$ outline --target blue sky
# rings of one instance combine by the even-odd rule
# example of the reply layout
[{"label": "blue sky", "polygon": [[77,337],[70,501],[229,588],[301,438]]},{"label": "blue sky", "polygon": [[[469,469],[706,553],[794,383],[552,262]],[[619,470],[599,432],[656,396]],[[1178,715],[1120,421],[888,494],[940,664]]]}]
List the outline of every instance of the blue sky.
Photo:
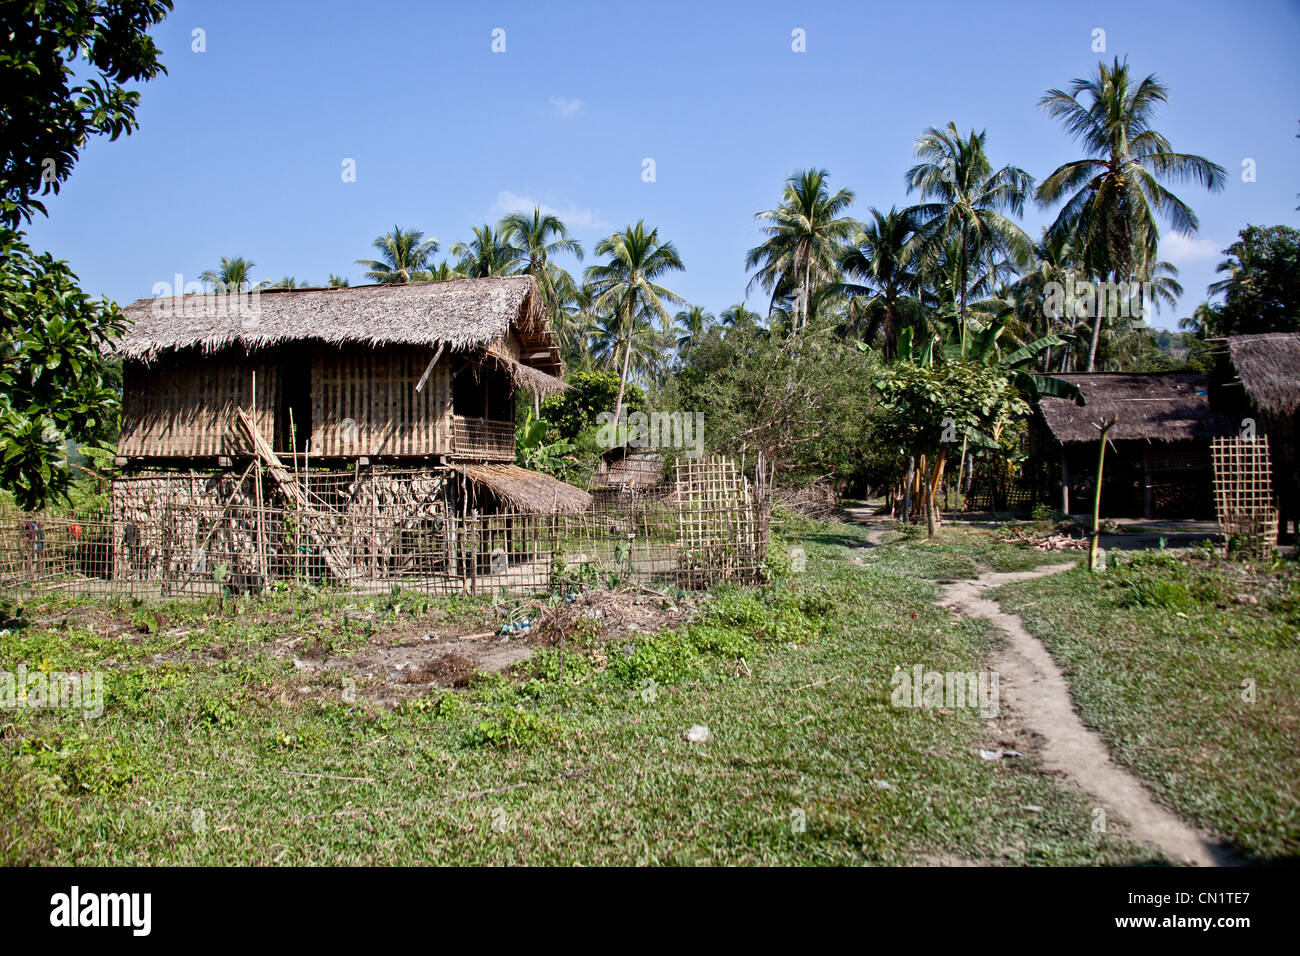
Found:
[{"label": "blue sky", "polygon": [[[1239,4],[1187,2],[1057,3],[604,3],[185,2],[155,33],[169,74],[144,86],[139,131],[124,139],[92,142],[58,197],[29,229],[33,244],[69,261],[88,291],[129,303],[179,272],[191,280],[226,254],[252,258],[257,279],[290,275],[322,284],[331,271],[364,282],[354,259],[371,256],[370,242],[394,225],[420,228],[449,246],[512,208],[540,203],[557,211],[587,248],[615,228],[642,217],[675,243],[688,268],[665,283],[685,298],[716,313],[745,295],[744,253],[759,241],[754,214],[777,203],[784,178],[796,169],[816,165],[857,194],[856,214],[910,202],[902,180],[916,135],[930,125],[986,129],[993,163],[1019,165],[1039,179],[1079,153],[1067,135],[1035,106],[1045,89],[1062,86],[1118,53],[1143,75],[1155,72],[1172,92],[1158,125],[1178,150],[1206,155],[1229,170],[1228,188],[1213,196],[1193,186],[1174,187],[1201,217],[1198,237],[1164,236],[1161,253],[1182,270],[1184,300],[1153,323],[1168,328],[1202,299],[1222,250],[1246,223],[1297,225],[1300,185],[1299,4],[1293,0]],[[1035,237],[1052,214],[1030,207],[1022,224]],[[791,50],[794,29],[804,30],[806,53]],[[194,29],[205,31],[206,52],[192,52]],[[355,159],[356,182],[343,182],[342,163]],[[1242,182],[1242,162],[1255,160],[1255,182]],[[505,53],[491,50],[496,28],[505,30]],[[641,178],[645,158],[655,160],[655,182]],[[1105,54],[1092,51],[1097,28],[1105,30]]]}]

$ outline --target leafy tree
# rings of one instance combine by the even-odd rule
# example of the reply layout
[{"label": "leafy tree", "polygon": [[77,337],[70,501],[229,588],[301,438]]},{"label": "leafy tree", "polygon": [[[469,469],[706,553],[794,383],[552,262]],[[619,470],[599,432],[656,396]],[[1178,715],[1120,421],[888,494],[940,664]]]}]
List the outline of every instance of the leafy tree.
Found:
[{"label": "leafy tree", "polygon": [[69,476],[66,448],[70,441],[100,448],[116,434],[119,412],[118,396],[101,350],[125,330],[125,318],[107,298],[94,303],[78,286],[77,279],[65,262],[33,253],[12,230],[0,229],[0,330],[0,486],[12,492],[20,508],[34,509],[67,492]]},{"label": "leafy tree", "polygon": [[759,451],[777,468],[782,481],[797,483],[832,476],[844,478],[858,475],[871,451],[866,434],[875,401],[870,384],[876,357],[845,346],[830,317],[814,318],[800,334],[788,336],[772,335],[746,322],[729,329],[714,325],[697,341],[675,374],[655,397],[656,408],[704,413],[704,440],[708,449],[752,462]]},{"label": "leafy tree", "polygon": [[[1048,234],[1066,234],[1088,276],[1115,281],[1142,281],[1152,277],[1157,254],[1159,232],[1156,216],[1163,216],[1177,233],[1194,234],[1200,225],[1192,209],[1163,185],[1162,181],[1195,182],[1217,192],[1226,184],[1226,170],[1201,156],[1175,152],[1167,139],[1151,126],[1158,106],[1168,100],[1168,90],[1152,75],[1135,84],[1127,64],[1116,58],[1110,67],[1101,62],[1091,77],[1074,79],[1069,92],[1049,89],[1039,105],[1087,149],[1088,155],[1060,166],[1038,187],[1037,200],[1044,207],[1066,199]],[[1107,317],[1100,308],[1094,318],[1086,371],[1094,371],[1101,329]]]},{"label": "leafy tree", "polygon": [[379,284],[398,284],[430,280],[430,261],[439,249],[438,239],[431,237],[425,240],[423,231],[413,229],[405,231],[396,225],[392,231],[376,239],[372,245],[382,254],[379,260],[359,259],[355,263],[366,267],[366,276]]},{"label": "leafy tree", "polygon": [[999,368],[976,362],[949,362],[938,365],[924,365],[899,361],[881,372],[874,382],[882,404],[874,426],[877,439],[894,446],[902,457],[914,456],[926,462],[925,493],[928,535],[933,536],[937,530],[936,493],[941,482],[951,445],[962,435],[984,444],[995,445],[1006,427],[1029,414],[1029,407]]},{"label": "leafy tree", "polygon": [[[35,196],[58,191],[76,164],[80,150],[93,135],[107,135],[111,140],[139,128],[135,116],[141,93],[126,89],[126,83],[148,80],[165,71],[148,30],[163,20],[173,7],[169,0],[63,0],[59,2],[19,0],[4,3],[0,34],[0,148],[0,223],[14,229],[37,212],[45,214],[45,207]],[[80,55],[97,76],[76,80],[73,63]]]},{"label": "leafy tree", "polygon": [[[546,398],[542,403],[542,415],[551,425],[548,435],[549,439],[576,441],[583,432],[597,427],[597,416],[602,412],[613,413],[617,404],[620,377],[612,370],[574,372],[567,377],[568,388],[561,394]],[[645,394],[639,386],[630,383],[624,395],[625,408],[629,411],[645,410]]]},{"label": "leafy tree", "polygon": [[1223,251],[1227,258],[1216,268],[1225,278],[1208,287],[1210,296],[1224,295],[1223,303],[1212,310],[1213,320],[1208,324],[1220,335],[1300,331],[1300,231],[1287,226],[1280,225],[1269,227],[1248,226],[1239,232],[1239,239]]},{"label": "leafy tree", "polygon": [[[88,139],[99,134],[114,139],[139,127],[134,115],[141,95],[124,84],[150,79],[164,71],[148,30],[165,18],[172,5],[164,0],[140,0],[36,2],[6,2],[0,22],[0,243],[0,486],[12,492],[21,508],[35,509],[66,493],[69,481],[67,450],[70,443],[98,446],[110,440],[117,428],[116,364],[105,359],[104,350],[122,331],[125,319],[111,301],[90,301],[66,263],[31,250],[16,226],[47,210],[37,196],[60,191]],[[72,64],[81,55],[94,75],[78,81]]]}]

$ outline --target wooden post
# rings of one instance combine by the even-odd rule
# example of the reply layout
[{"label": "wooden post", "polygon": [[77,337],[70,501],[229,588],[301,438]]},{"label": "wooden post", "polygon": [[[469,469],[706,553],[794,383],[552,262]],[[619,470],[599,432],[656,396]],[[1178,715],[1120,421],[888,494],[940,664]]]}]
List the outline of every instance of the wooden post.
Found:
[{"label": "wooden post", "polygon": [[908,461],[903,490],[902,509],[901,520],[905,523],[910,521],[912,506],[912,489],[913,477],[916,465],[915,456],[910,456]]},{"label": "wooden post", "polygon": [[1063,442],[1060,449],[1061,483],[1061,494],[1062,510],[1065,517],[1068,518],[1070,513],[1069,476],[1066,450]]},{"label": "wooden post", "polygon": [[1143,519],[1150,520],[1153,516],[1153,488],[1148,459],[1148,449],[1144,446],[1142,454],[1143,511]]}]

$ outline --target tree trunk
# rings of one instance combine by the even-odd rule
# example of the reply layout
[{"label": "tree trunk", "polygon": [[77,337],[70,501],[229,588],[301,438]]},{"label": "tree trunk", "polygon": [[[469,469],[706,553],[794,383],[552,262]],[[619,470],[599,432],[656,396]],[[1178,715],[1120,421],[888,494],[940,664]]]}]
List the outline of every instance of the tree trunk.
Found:
[{"label": "tree trunk", "polygon": [[905,523],[910,521],[911,515],[913,478],[915,471],[916,461],[914,456],[909,456],[903,490],[901,521]]},{"label": "tree trunk", "polygon": [[614,421],[616,432],[620,421],[626,382],[630,365],[631,341],[632,330],[630,316],[626,330],[626,339],[623,345],[624,349],[624,354],[614,416]]},{"label": "tree trunk", "polygon": [[927,531],[928,537],[934,537],[940,522],[935,506],[935,500],[946,462],[947,450],[946,446],[942,446],[934,457],[930,476],[927,482],[926,492],[927,508]]},{"label": "tree trunk", "polygon": [[1098,348],[1101,326],[1104,318],[1102,310],[1099,309],[1096,317],[1094,323],[1091,336],[1086,371],[1090,373],[1095,371],[1095,361]]},{"label": "tree trunk", "polygon": [[964,434],[956,488],[957,499],[954,503],[954,519],[955,521],[957,511],[960,509],[962,500],[962,485],[966,464],[967,445],[968,441],[968,435]]},{"label": "tree trunk", "polygon": [[810,302],[810,257],[805,265],[803,296],[804,301],[801,319],[801,330],[806,327]]}]

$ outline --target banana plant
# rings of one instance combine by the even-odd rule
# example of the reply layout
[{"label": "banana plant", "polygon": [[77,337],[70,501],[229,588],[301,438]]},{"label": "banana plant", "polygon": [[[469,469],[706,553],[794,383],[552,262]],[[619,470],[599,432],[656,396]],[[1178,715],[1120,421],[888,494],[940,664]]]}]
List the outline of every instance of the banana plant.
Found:
[{"label": "banana plant", "polygon": [[565,439],[547,443],[546,436],[551,424],[544,419],[535,418],[530,409],[523,425],[517,432],[517,461],[520,467],[539,472],[558,474],[564,471],[566,467],[574,463],[571,453],[575,447],[572,441]]}]

